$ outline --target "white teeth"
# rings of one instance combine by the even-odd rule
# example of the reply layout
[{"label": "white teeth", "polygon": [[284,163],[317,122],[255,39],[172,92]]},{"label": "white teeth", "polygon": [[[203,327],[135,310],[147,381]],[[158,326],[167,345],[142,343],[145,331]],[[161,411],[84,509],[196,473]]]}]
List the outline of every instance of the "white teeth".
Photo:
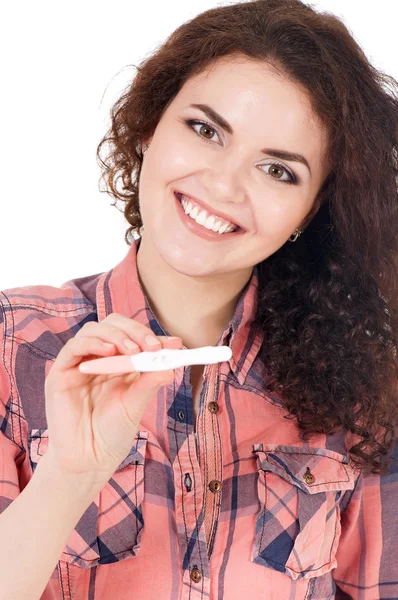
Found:
[{"label": "white teeth", "polygon": [[209,216],[206,210],[200,208],[189,200],[187,200],[185,196],[182,196],[180,200],[185,213],[195,220],[196,222],[210,230],[217,232],[220,234],[232,232],[237,229],[237,226],[213,215]]}]

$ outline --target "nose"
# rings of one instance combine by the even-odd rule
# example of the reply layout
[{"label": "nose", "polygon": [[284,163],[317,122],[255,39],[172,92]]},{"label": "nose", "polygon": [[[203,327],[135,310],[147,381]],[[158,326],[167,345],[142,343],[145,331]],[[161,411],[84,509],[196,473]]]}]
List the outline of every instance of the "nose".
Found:
[{"label": "nose", "polygon": [[215,201],[220,203],[229,201],[237,204],[245,202],[246,195],[245,186],[246,173],[245,172],[246,166],[242,158],[231,152],[225,151],[212,161],[208,168],[207,175],[207,185],[210,197]]}]

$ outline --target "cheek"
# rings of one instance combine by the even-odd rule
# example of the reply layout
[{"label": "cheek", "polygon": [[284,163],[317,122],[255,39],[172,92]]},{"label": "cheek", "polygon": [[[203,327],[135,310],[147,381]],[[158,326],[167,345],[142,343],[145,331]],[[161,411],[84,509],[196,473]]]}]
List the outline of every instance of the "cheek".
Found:
[{"label": "cheek", "polygon": [[297,201],[291,198],[274,197],[274,198],[257,203],[255,211],[255,221],[257,225],[257,230],[259,234],[275,237],[290,235],[303,217],[302,205]]},{"label": "cheek", "polygon": [[148,159],[148,170],[153,178],[160,182],[167,183],[173,182],[198,172],[202,169],[211,167],[212,154],[210,151],[211,146],[205,143],[201,144],[199,139],[196,134],[178,123],[169,125],[165,123],[164,126],[156,131],[156,144],[153,149],[152,155]]},{"label": "cheek", "polygon": [[149,159],[147,166],[147,178],[153,186],[159,185],[164,186],[179,180],[189,174],[197,166],[197,162],[194,156],[190,156],[189,152],[184,152],[184,149],[173,144],[166,149],[160,147],[152,155]]}]

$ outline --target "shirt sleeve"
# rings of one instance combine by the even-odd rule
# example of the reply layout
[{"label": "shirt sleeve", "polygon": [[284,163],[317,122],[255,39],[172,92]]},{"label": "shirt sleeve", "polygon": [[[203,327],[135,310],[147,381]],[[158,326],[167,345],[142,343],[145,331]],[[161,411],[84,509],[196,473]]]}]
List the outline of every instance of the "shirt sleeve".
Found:
[{"label": "shirt sleeve", "polygon": [[0,302],[0,513],[2,513],[19,494],[25,486],[30,478],[31,472],[29,465],[26,449],[17,439],[18,431],[23,436],[22,431],[25,420],[23,416],[12,374],[12,343],[4,334],[4,310]]},{"label": "shirt sleeve", "polygon": [[335,600],[376,600],[398,598],[398,441],[396,441],[391,465],[387,474],[383,476],[372,474],[365,476],[361,473],[346,506],[341,515],[341,536],[336,556],[337,565],[332,574],[337,587]]}]

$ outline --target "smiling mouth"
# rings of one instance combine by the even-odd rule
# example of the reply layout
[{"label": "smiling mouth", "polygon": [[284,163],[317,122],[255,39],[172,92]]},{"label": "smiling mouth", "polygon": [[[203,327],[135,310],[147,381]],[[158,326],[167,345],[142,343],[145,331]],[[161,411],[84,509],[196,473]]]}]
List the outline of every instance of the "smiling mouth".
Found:
[{"label": "smiling mouth", "polygon": [[197,206],[202,210],[206,211],[208,217],[212,216],[217,219],[221,220],[223,222],[230,223],[233,228],[232,234],[233,233],[241,232],[245,231],[244,229],[235,223],[233,221],[217,215],[217,214],[209,212],[206,208],[202,207],[201,204],[190,197],[177,191],[173,191],[180,204],[182,204],[182,198],[184,197],[192,202],[196,206]]}]

